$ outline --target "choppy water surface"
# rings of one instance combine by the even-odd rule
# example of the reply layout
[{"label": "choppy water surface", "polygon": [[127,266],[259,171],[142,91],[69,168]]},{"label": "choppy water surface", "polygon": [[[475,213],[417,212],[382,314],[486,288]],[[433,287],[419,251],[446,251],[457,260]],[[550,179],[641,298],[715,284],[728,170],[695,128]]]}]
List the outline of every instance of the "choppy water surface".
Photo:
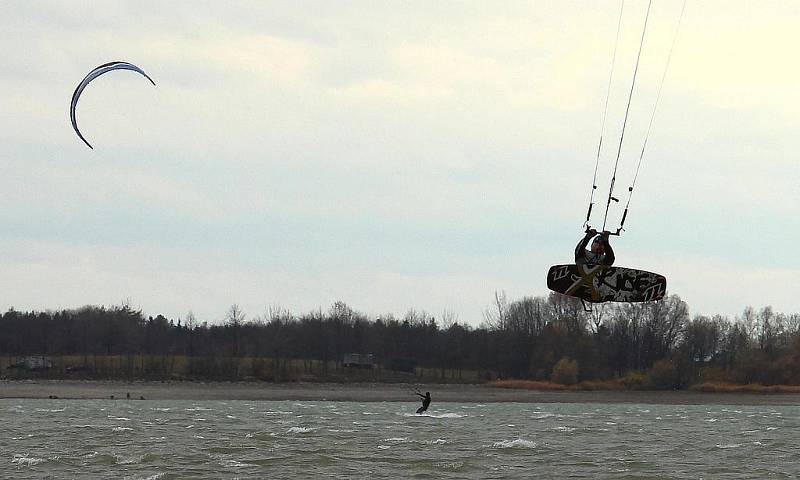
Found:
[{"label": "choppy water surface", "polygon": [[109,477],[146,479],[191,478],[307,478],[311,477],[428,478],[794,478],[800,474],[800,407],[749,407],[606,404],[513,404],[433,403],[429,416],[413,416],[417,403],[191,401],[152,401],[0,400],[0,478],[86,478]]}]

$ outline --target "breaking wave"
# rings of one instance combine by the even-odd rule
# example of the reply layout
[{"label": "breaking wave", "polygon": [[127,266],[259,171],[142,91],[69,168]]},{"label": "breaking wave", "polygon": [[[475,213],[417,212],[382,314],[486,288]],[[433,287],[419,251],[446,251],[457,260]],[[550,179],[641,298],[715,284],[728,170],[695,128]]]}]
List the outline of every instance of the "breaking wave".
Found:
[{"label": "breaking wave", "polygon": [[492,448],[499,449],[533,449],[537,447],[537,442],[532,441],[520,438],[513,440],[506,440],[495,442],[492,446]]},{"label": "breaking wave", "polygon": [[306,427],[292,427],[287,430],[287,433],[294,434],[303,433],[307,433],[311,432],[315,430],[314,428]]},{"label": "breaking wave", "polygon": [[31,457],[26,454],[25,455],[15,454],[11,462],[13,464],[22,467],[30,467],[44,462],[44,459],[35,457]]}]

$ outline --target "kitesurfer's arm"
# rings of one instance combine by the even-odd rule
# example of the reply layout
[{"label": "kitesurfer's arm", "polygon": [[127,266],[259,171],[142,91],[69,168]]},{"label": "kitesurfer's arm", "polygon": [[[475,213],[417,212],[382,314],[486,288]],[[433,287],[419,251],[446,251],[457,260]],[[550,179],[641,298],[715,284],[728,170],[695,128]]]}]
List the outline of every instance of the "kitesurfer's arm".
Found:
[{"label": "kitesurfer's arm", "polygon": [[579,241],[575,249],[575,263],[585,263],[585,256],[586,248],[591,238],[597,234],[596,230],[592,229],[587,229],[584,238]]},{"label": "kitesurfer's arm", "polygon": [[604,245],[604,255],[603,264],[609,266],[613,265],[615,259],[615,255],[613,249],[610,244],[609,239],[609,232],[603,232],[602,238]]}]

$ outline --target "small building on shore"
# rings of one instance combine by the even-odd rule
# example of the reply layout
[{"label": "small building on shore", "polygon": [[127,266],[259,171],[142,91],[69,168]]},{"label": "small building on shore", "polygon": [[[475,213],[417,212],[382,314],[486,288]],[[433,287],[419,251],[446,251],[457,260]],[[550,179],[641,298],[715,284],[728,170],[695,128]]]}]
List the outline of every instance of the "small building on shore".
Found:
[{"label": "small building on shore", "polygon": [[342,363],[344,367],[358,368],[373,369],[375,365],[373,354],[368,354],[348,353],[344,354]]},{"label": "small building on shore", "polygon": [[15,362],[11,364],[6,368],[11,369],[15,369],[33,371],[46,370],[52,368],[53,364],[52,359],[47,356],[25,356],[23,357],[17,357]]}]

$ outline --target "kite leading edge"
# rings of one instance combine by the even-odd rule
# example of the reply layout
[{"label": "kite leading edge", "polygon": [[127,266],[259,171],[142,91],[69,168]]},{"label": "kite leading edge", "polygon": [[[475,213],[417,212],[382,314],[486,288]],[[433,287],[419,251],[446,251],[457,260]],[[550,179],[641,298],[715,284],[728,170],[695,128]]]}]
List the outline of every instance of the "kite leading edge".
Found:
[{"label": "kite leading edge", "polygon": [[72,126],[78,136],[88,147],[93,149],[92,145],[86,140],[79,130],[76,119],[76,107],[79,99],[83,91],[90,82],[101,75],[114,70],[130,70],[138,73],[145,77],[155,86],[155,82],[139,67],[131,63],[120,61],[116,61],[101,65],[91,70],[81,82],[77,86],[72,96],[70,107],[70,117]]}]

